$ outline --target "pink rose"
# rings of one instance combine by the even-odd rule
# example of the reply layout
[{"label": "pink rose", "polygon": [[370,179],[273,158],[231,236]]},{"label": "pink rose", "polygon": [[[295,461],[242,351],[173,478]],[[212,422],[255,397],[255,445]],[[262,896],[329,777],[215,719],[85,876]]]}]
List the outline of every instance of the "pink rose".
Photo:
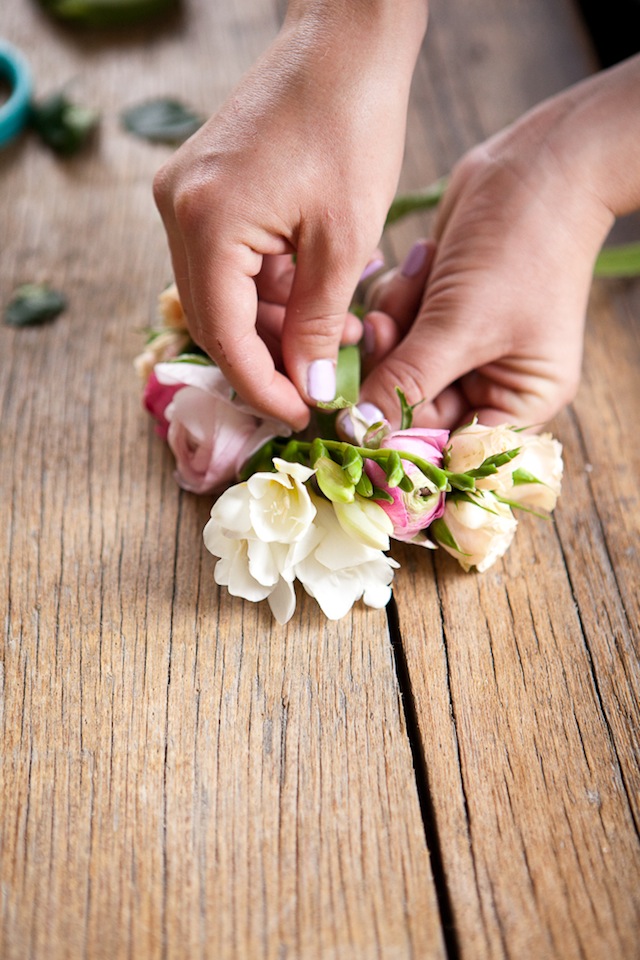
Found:
[{"label": "pink rose", "polygon": [[236,478],[239,471],[252,454],[273,436],[288,436],[291,431],[287,425],[275,419],[266,419],[236,396],[221,371],[216,366],[182,362],[156,364],[155,373],[159,385],[176,388],[173,398],[164,411],[168,426],[167,440],[177,462],[176,480],[183,489],[196,493],[207,493],[227,485]]},{"label": "pink rose", "polygon": [[157,422],[156,431],[163,440],[167,438],[169,423],[165,416],[165,412],[175,395],[181,388],[183,384],[174,384],[168,385],[160,383],[154,371],[152,371],[146,384],[143,394],[143,405]]},{"label": "pink rose", "polygon": [[[366,471],[373,484],[386,492],[393,498],[393,502],[377,501],[393,524],[393,538],[403,541],[411,541],[434,520],[442,516],[445,508],[445,494],[439,492],[417,466],[410,461],[402,459],[402,463],[406,474],[415,485],[411,492],[404,492],[398,487],[389,488],[383,468],[370,460],[366,460]],[[447,430],[420,428],[413,428],[394,432],[385,437],[379,449],[392,449],[412,454],[441,468],[443,460],[442,453],[450,435]]]}]

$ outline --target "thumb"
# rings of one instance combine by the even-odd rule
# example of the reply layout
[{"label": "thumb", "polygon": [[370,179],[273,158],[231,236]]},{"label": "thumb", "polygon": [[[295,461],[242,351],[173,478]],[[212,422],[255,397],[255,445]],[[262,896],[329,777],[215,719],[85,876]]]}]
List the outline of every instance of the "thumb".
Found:
[{"label": "thumb", "polygon": [[294,281],[287,305],[282,335],[282,354],[287,372],[303,398],[310,404],[334,400],[336,389],[336,362],[343,329],[348,318],[348,309],[357,283],[365,265],[366,257],[359,258],[358,252],[347,259],[325,239],[325,243],[301,246],[298,251]]},{"label": "thumb", "polygon": [[401,411],[397,388],[401,389],[411,407],[417,405],[414,414],[415,426],[450,428],[457,424],[468,408],[468,402],[458,383],[459,379],[482,360],[476,347],[470,353],[462,348],[451,327],[431,323],[422,315],[403,340],[369,375],[363,383],[359,404],[372,405],[384,414],[395,429],[399,426]]}]

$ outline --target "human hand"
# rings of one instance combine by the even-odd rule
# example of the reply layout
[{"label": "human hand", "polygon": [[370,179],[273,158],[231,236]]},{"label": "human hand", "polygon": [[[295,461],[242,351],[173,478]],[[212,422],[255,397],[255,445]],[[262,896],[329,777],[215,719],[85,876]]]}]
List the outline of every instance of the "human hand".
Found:
[{"label": "human hand", "polygon": [[[260,272],[255,279],[258,298],[256,322],[256,330],[260,338],[268,348],[277,370],[284,371],[284,364],[282,353],[282,339],[287,307],[295,276],[296,267],[292,255],[264,256]],[[347,312],[340,339],[340,346],[355,345],[362,339],[362,323],[354,313]],[[360,279],[366,280],[369,275],[376,273],[384,266],[381,252],[376,250]]]},{"label": "human hand", "polygon": [[[425,0],[412,0],[398,12],[392,2],[377,4],[375,16],[361,5],[323,4],[320,16],[312,0],[290,4],[290,15],[275,42],[218,113],[173,156],[156,177],[155,194],[168,236],[176,281],[193,338],[214,358],[238,393],[261,412],[287,420],[296,430],[306,426],[309,403],[334,398],[335,360],[353,290],[377,242],[396,186],[403,152],[407,100],[412,70],[426,22]],[[296,267],[282,325],[281,350],[286,375],[278,371],[266,344],[255,331],[259,294],[254,280],[261,272],[264,257],[296,251]]]},{"label": "human hand", "polygon": [[[604,204],[573,179],[566,158],[559,157],[544,143],[535,153],[525,130],[504,134],[468,154],[455,169],[435,227],[437,247],[427,285],[413,324],[410,317],[411,296],[415,297],[414,272],[424,272],[429,249],[423,241],[415,245],[402,268],[379,283],[370,304],[376,311],[365,319],[365,341],[370,347],[369,375],[363,385],[362,400],[379,406],[392,419],[397,406],[394,386],[401,386],[411,404],[426,399],[415,411],[416,425],[452,427],[476,414],[482,423],[536,424],[545,422],[573,397],[579,380],[585,313],[594,260],[614,218]],[[389,323],[389,297],[397,299],[400,282],[405,281],[407,305]]]},{"label": "human hand", "polygon": [[[640,206],[640,164],[636,156],[640,58],[634,58],[614,70],[601,73],[548,102],[464,157],[454,171],[435,226],[436,254],[423,240],[413,247],[403,267],[378,282],[370,303],[373,312],[364,320],[368,376],[362,388],[362,401],[380,409],[393,421],[398,407],[394,386],[401,386],[411,404],[426,399],[414,412],[417,425],[453,427],[476,413],[484,423],[543,424],[575,394],[579,377],[585,314],[594,261],[614,218]],[[427,282],[423,297],[418,303],[419,282]]]}]

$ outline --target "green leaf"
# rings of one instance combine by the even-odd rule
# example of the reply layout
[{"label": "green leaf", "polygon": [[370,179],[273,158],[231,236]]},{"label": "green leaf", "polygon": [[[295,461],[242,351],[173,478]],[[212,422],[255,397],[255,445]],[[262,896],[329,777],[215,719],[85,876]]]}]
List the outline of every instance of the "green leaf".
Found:
[{"label": "green leaf", "polygon": [[384,502],[393,503],[394,501],[393,496],[386,491],[379,488],[375,486],[373,486],[371,497],[376,500],[380,500]]},{"label": "green leaf", "polygon": [[424,402],[424,398],[413,405],[409,404],[403,391],[396,385],[395,389],[400,402],[401,410],[401,430],[406,430],[411,428],[413,421],[413,412],[418,406]]},{"label": "green leaf", "polygon": [[394,488],[398,486],[404,476],[404,470],[401,458],[398,451],[392,449],[389,452],[385,466],[385,471],[387,483],[390,488]]},{"label": "green leaf", "polygon": [[439,203],[443,196],[448,182],[448,177],[444,176],[439,179],[424,189],[399,195],[393,201],[387,215],[385,226],[391,225],[411,213],[431,209]]},{"label": "green leaf", "polygon": [[522,511],[530,514],[538,518],[547,520],[551,518],[549,514],[541,513],[516,501],[507,498],[497,494],[494,494],[497,500],[513,509]]},{"label": "green leaf", "polygon": [[495,454],[485,459],[480,466],[481,469],[486,466],[493,466],[498,468],[513,460],[520,452],[520,447]]},{"label": "green leaf", "polygon": [[63,294],[45,285],[25,284],[17,289],[6,309],[4,319],[6,324],[19,327],[39,325],[55,319],[61,313],[66,309],[67,299]]},{"label": "green leaf", "polygon": [[601,251],[595,263],[594,276],[611,278],[634,277],[640,275],[640,242],[607,247]]},{"label": "green leaf", "polygon": [[512,481],[514,486],[533,483],[538,484],[543,483],[540,480],[528,471],[522,468],[519,468],[512,472]]},{"label": "green leaf", "polygon": [[350,445],[346,445],[342,457],[342,468],[353,483],[358,484],[362,475],[364,467],[362,456]]},{"label": "green leaf", "polygon": [[410,477],[405,474],[400,481],[398,485],[401,490],[406,493],[411,493],[414,489],[415,486],[413,482]]},{"label": "green leaf", "polygon": [[452,487],[461,491],[473,491],[476,489],[474,476],[471,472],[467,474],[459,474],[447,472],[447,478],[451,486]]},{"label": "green leaf", "polygon": [[373,494],[374,490],[373,484],[364,470],[359,480],[357,483],[355,488],[357,493],[366,498],[370,498]]},{"label": "green leaf", "polygon": [[428,528],[429,534],[439,543],[452,549],[464,556],[468,555],[463,552],[454,537],[445,521],[441,518],[433,521]]},{"label": "green leaf", "polygon": [[98,124],[99,114],[93,109],[73,104],[63,92],[57,92],[31,106],[30,123],[43,142],[58,154],[69,156],[81,150],[88,141]]},{"label": "green leaf", "polygon": [[337,395],[332,401],[318,401],[316,405],[321,410],[337,411],[353,406],[352,402],[341,395]]},{"label": "green leaf", "polygon": [[178,357],[172,358],[164,362],[175,363],[186,363],[194,365],[207,366],[215,366],[214,362],[204,354],[196,353],[182,353]]},{"label": "green leaf", "polygon": [[321,458],[329,458],[329,452],[320,438],[315,438],[311,444],[309,453],[310,465],[315,466],[316,462]]},{"label": "green leaf", "polygon": [[147,140],[175,145],[181,143],[194,133],[202,124],[204,120],[181,102],[171,98],[158,98],[133,106],[122,112],[121,121],[127,130]]},{"label": "green leaf", "polygon": [[339,349],[336,371],[336,394],[345,399],[350,406],[358,402],[359,397],[361,373],[360,352],[358,346],[346,346]]},{"label": "green leaf", "polygon": [[41,0],[41,5],[53,15],[61,19],[87,25],[100,27],[121,26],[156,16],[175,6],[175,0]]}]

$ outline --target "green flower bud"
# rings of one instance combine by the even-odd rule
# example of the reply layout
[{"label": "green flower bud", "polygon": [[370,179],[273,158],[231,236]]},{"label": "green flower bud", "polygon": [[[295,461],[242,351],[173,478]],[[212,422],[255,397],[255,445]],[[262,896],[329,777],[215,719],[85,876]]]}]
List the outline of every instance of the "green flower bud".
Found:
[{"label": "green flower bud", "polygon": [[355,486],[341,467],[328,456],[322,456],[314,462],[318,486],[327,499],[335,503],[352,503],[355,498]]}]

